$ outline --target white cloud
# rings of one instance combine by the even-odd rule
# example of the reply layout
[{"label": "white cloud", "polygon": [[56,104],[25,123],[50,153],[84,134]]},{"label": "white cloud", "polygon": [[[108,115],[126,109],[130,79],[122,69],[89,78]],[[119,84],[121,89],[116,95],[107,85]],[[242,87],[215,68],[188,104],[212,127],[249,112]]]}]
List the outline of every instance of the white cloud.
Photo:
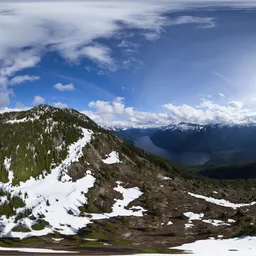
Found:
[{"label": "white cloud", "polygon": [[73,84],[72,83],[64,85],[62,83],[58,83],[53,86],[53,87],[58,90],[61,91],[71,91],[75,90],[75,88]]},{"label": "white cloud", "polygon": [[219,93],[219,96],[222,98],[226,97],[225,96],[223,93]]},{"label": "white cloud", "polygon": [[24,75],[22,76],[16,76],[11,79],[8,83],[8,84],[13,85],[20,84],[24,82],[28,81],[32,82],[33,81],[39,80],[41,78],[38,76],[34,76]]},{"label": "white cloud", "polygon": [[195,107],[189,106],[187,105],[175,106],[172,104],[165,104],[163,108],[167,109],[172,118],[174,119],[175,123],[180,122],[188,122],[200,124],[214,124],[219,123],[226,124],[233,123],[237,124],[250,122],[254,121],[255,112],[249,109],[243,108],[243,103],[239,101],[232,101],[225,105],[219,105],[210,100],[202,99],[201,104]]},{"label": "white cloud", "polygon": [[103,114],[108,114],[112,115],[116,114],[121,115],[125,115],[132,116],[133,114],[133,108],[129,107],[125,107],[124,103],[123,102],[124,98],[120,97],[117,97],[112,103],[103,101],[99,101],[99,100],[95,102],[94,101],[89,103],[89,107],[93,109],[95,109],[96,113]]},{"label": "white cloud", "polygon": [[182,122],[187,122],[199,124],[215,124],[219,123],[226,124],[245,124],[251,122],[256,122],[256,112],[245,108],[242,102],[238,101],[232,101],[224,105],[219,105],[208,99],[202,99],[201,103],[197,106],[191,106],[186,104],[177,106],[170,103],[163,105],[163,109],[165,112],[160,113],[144,112],[135,110],[133,107],[126,107],[124,103],[124,98],[118,97],[111,102],[103,101],[98,101],[90,102],[89,105],[90,110],[82,111],[85,114],[101,125],[106,126],[138,127],[150,127],[165,126],[171,124],[176,124]]},{"label": "white cloud", "polygon": [[43,97],[39,96],[34,96],[33,103],[33,105],[37,105],[44,104],[45,103],[45,99]]},{"label": "white cloud", "polygon": [[69,106],[67,104],[60,102],[57,102],[53,103],[53,106],[59,108],[66,108]]},{"label": "white cloud", "polygon": [[[25,50],[25,51],[9,53],[8,57],[1,59],[0,57],[0,61],[2,60],[3,63],[0,72],[1,77],[8,77],[13,75],[17,72],[27,68],[30,68],[35,66],[39,63],[40,59],[40,57],[34,55],[35,53],[34,51],[30,50]],[[0,30],[1,32],[1,28],[0,26]],[[1,48],[1,44],[0,42],[0,46]]]},{"label": "white cloud", "polygon": [[216,25],[216,23],[214,19],[210,17],[203,17],[185,16],[181,16],[177,18],[169,21],[168,24],[169,25],[176,25],[193,24],[198,24],[197,28],[214,28]]}]

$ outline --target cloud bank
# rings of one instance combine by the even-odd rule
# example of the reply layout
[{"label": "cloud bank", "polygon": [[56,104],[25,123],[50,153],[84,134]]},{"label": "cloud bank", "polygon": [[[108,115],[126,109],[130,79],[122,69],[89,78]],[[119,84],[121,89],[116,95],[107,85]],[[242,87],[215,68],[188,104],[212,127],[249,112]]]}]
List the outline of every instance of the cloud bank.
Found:
[{"label": "cloud bank", "polygon": [[103,101],[94,101],[89,103],[90,110],[86,110],[81,112],[87,115],[100,125],[114,127],[112,126],[123,127],[155,127],[166,126],[172,124],[177,124],[181,122],[186,122],[198,124],[241,124],[256,123],[256,112],[245,108],[243,103],[239,101],[232,101],[224,105],[219,105],[208,99],[202,99],[199,105],[195,106],[185,105],[176,106],[170,103],[163,105],[163,113],[157,113],[136,111],[133,107],[126,107],[124,103],[124,98],[118,97],[111,102]]},{"label": "cloud bank", "polygon": [[[90,102],[89,101],[87,110],[80,110],[80,112],[88,116],[98,124],[104,127],[111,127],[128,128],[132,127],[137,128],[145,128],[162,127],[183,122],[205,125],[204,124],[244,125],[256,123],[256,112],[245,107],[242,101],[231,101],[226,104],[218,104],[208,99],[201,99],[200,105],[192,106],[186,104],[180,105],[175,105],[171,103],[164,104],[162,107],[163,112],[156,113],[139,111],[132,107],[125,105],[125,99],[122,97],[116,97],[112,102],[99,100]],[[0,109],[0,113],[11,111],[20,111],[30,109],[17,101],[16,108],[13,109],[5,107]],[[45,103],[45,99],[38,95],[34,97],[32,104],[37,105]],[[67,108],[68,104],[61,102],[53,102],[51,105],[58,108]]]}]

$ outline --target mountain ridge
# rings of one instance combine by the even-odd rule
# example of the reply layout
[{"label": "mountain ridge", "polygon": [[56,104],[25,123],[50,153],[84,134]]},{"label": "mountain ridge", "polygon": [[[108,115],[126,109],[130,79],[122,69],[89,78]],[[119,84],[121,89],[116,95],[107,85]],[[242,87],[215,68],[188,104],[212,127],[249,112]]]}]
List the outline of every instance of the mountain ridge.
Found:
[{"label": "mountain ridge", "polygon": [[202,124],[185,122],[181,122],[176,124],[163,125],[155,126],[153,127],[145,125],[133,125],[129,126],[123,125],[114,125],[116,126],[106,125],[102,126],[104,129],[112,131],[123,131],[135,129],[140,130],[154,129],[165,130],[171,129],[173,130],[177,129],[182,130],[189,130],[190,127],[192,131],[194,127],[195,128],[198,128],[203,127],[201,128],[212,127],[220,127],[218,128],[225,127],[245,127],[256,126],[256,122],[240,123],[214,123]]},{"label": "mountain ridge", "polygon": [[[180,165],[162,159],[128,144],[110,132],[103,129],[87,117],[74,110],[53,108],[45,105],[24,112],[0,114],[1,142],[0,169],[0,203],[1,237],[18,237],[25,240],[37,236],[36,243],[41,244],[44,238],[52,245],[51,238],[64,238],[59,246],[65,246],[72,234],[72,242],[69,246],[81,248],[81,246],[89,247],[92,245],[86,239],[97,239],[94,245],[103,248],[105,243],[116,246],[118,240],[130,248],[139,247],[166,247],[202,238],[206,238],[210,235],[230,237],[244,231],[247,217],[251,219],[255,212],[254,195],[256,188],[255,181],[233,181],[221,182],[205,178]],[[249,209],[245,215],[238,214],[245,206]],[[193,219],[191,213],[201,214],[199,219]],[[233,219],[234,223],[229,223],[228,219]],[[227,232],[227,225],[232,232]]]}]

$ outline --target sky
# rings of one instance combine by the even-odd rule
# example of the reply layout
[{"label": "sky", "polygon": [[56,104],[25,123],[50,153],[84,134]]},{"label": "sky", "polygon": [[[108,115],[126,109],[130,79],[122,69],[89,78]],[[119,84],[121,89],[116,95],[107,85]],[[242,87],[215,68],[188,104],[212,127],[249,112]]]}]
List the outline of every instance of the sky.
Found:
[{"label": "sky", "polygon": [[89,116],[98,123],[105,126],[140,127],[155,127],[184,122],[203,124],[221,123],[228,124],[244,124],[256,122],[256,35],[255,31],[256,19],[256,0],[135,0],[108,0],[52,1],[28,0],[0,1],[0,112],[26,109],[41,104],[48,104],[61,108],[74,108]]}]

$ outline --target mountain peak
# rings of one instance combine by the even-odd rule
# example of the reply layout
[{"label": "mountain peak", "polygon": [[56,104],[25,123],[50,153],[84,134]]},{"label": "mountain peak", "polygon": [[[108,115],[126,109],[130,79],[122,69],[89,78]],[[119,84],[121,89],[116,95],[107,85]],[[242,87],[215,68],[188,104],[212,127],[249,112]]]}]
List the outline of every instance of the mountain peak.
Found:
[{"label": "mountain peak", "polygon": [[202,125],[195,124],[191,123],[181,122],[181,123],[174,125],[176,124],[172,124],[162,129],[165,131],[170,130],[189,131],[199,131],[205,127]]}]

